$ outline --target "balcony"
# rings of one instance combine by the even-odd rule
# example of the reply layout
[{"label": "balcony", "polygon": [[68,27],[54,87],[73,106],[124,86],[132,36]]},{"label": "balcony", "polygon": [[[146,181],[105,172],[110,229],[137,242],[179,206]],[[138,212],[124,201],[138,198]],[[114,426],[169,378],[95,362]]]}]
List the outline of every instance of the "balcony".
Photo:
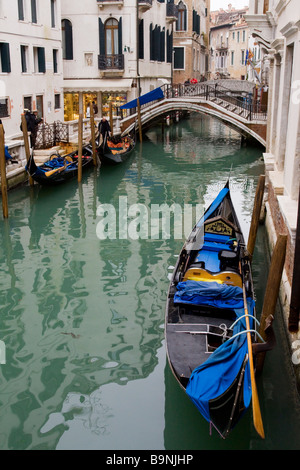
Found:
[{"label": "balcony", "polygon": [[102,73],[104,76],[118,77],[122,76],[124,71],[124,55],[122,54],[119,54],[115,55],[98,55],[98,68]]},{"label": "balcony", "polygon": [[168,22],[175,22],[178,18],[178,5],[176,5],[173,3],[167,3],[166,6],[166,18]]},{"label": "balcony", "polygon": [[144,12],[148,10],[152,7],[152,0],[138,0],[139,7],[139,11]]},{"label": "balcony", "polygon": [[122,8],[123,4],[123,0],[97,0],[97,3],[100,9],[101,9],[105,6],[110,6],[114,5],[118,6],[119,9]]}]

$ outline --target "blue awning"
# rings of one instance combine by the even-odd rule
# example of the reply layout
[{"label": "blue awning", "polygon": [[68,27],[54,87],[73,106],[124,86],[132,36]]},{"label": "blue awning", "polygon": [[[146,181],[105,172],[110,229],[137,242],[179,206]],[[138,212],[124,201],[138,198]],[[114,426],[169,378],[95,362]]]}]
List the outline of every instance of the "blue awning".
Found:
[{"label": "blue awning", "polygon": [[[139,97],[140,105],[146,104],[146,103],[160,99],[164,98],[163,90],[159,87],[152,91],[145,94]],[[137,107],[137,99],[135,99],[121,106],[120,109],[128,109]]]}]

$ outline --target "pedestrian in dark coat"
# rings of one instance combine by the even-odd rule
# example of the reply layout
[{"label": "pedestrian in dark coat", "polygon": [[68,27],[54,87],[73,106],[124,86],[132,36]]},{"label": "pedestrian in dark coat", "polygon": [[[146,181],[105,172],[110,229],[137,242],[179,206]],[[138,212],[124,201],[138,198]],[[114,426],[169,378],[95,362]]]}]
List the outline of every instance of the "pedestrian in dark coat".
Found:
[{"label": "pedestrian in dark coat", "polygon": [[103,139],[108,136],[111,131],[110,125],[108,121],[107,121],[105,117],[103,117],[98,126],[98,130],[100,134],[101,133]]}]

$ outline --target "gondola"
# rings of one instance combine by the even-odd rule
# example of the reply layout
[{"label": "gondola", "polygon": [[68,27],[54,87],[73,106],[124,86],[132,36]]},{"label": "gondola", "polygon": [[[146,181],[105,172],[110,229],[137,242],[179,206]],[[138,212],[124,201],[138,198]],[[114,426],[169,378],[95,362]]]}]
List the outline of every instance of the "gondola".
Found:
[{"label": "gondola", "polygon": [[[33,151],[26,166],[26,170],[31,177],[39,184],[48,186],[61,184],[78,175],[78,151],[74,151],[64,156],[61,156],[57,153],[52,155],[46,162],[39,166],[37,166],[34,160]],[[82,153],[82,171],[93,163],[93,159],[92,149],[91,145],[83,146]]]},{"label": "gondola", "polygon": [[209,424],[211,429],[216,429],[222,438],[226,438],[246,411],[251,403],[253,388],[252,370],[255,359],[252,348],[254,343],[261,339],[255,329],[256,319],[254,295],[250,261],[245,248],[243,234],[232,203],[228,181],[213,202],[193,229],[182,249],[171,277],[167,299],[165,322],[165,332],[167,356],[172,372],[180,385]]},{"label": "gondola", "polygon": [[101,144],[98,149],[99,157],[102,165],[117,165],[126,161],[134,149],[136,142],[135,137],[129,135],[121,137],[120,136],[104,138]]}]

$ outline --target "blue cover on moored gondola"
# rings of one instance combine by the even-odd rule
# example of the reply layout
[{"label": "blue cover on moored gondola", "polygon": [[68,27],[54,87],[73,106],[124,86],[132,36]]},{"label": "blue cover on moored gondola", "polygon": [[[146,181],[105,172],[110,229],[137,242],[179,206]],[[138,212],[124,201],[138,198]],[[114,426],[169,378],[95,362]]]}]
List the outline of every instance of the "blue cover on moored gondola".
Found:
[{"label": "blue cover on moored gondola", "polygon": [[[140,105],[142,105],[147,103],[153,101],[164,98],[163,90],[159,87],[139,97]],[[120,109],[128,109],[137,107],[137,99],[135,99],[121,106]]]},{"label": "blue cover on moored gondola", "polygon": [[222,284],[215,282],[206,282],[189,280],[177,283],[177,291],[174,296],[174,303],[180,303],[196,305],[208,305],[219,308],[233,308],[231,309],[243,308],[244,305],[243,300],[243,291],[241,287]]},{"label": "blue cover on moored gondola", "polygon": [[[235,302],[232,298],[231,306],[236,314],[236,318],[241,318],[237,323],[233,328],[233,338],[226,341],[220,346],[215,351],[203,364],[193,370],[186,388],[186,392],[206,420],[211,422],[209,407],[209,401],[220,396],[231,386],[238,374],[244,361],[245,356],[248,352],[247,337],[247,333],[238,334],[246,329],[245,317],[241,319],[245,314],[244,307],[240,308],[241,301],[238,294]],[[252,394],[249,362],[247,362],[244,378],[243,387],[243,397],[245,409],[249,408]],[[247,301],[249,315],[250,329],[253,329],[253,314],[255,303],[253,299],[248,298]],[[218,306],[222,309],[222,304],[225,298],[226,309],[228,308],[226,296],[223,291],[222,285],[218,285],[220,292],[220,297],[223,297]],[[217,300],[211,299],[212,305]],[[209,303],[209,296],[205,299]],[[217,297],[217,292],[214,292],[214,296]],[[230,287],[226,286],[225,290]]]}]

